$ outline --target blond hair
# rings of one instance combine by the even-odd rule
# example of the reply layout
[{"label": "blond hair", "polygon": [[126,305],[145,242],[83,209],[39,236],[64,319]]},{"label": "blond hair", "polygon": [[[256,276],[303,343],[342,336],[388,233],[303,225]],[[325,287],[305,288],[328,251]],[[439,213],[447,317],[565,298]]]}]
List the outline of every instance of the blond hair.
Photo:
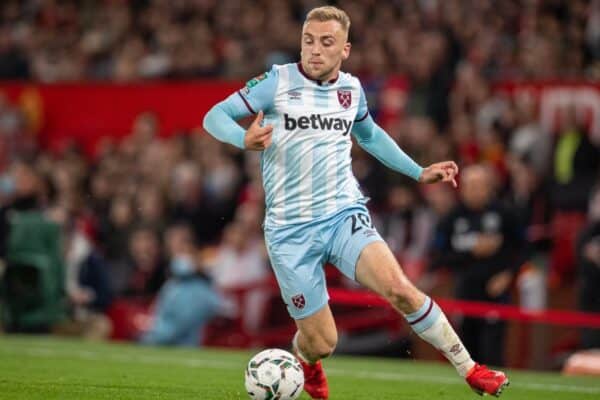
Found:
[{"label": "blond hair", "polygon": [[313,20],[323,22],[333,20],[337,21],[342,27],[346,34],[349,32],[350,24],[350,19],[346,12],[336,7],[332,6],[324,6],[312,9],[307,15],[304,23],[306,24],[309,21]]}]

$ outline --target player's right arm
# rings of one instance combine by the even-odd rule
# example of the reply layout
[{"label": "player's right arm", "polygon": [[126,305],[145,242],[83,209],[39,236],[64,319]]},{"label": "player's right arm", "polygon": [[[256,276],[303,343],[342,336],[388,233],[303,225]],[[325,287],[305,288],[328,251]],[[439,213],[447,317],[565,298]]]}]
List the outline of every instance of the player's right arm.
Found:
[{"label": "player's right arm", "polygon": [[[241,149],[256,150],[263,150],[271,144],[272,125],[263,126],[263,110],[268,112],[272,107],[278,80],[278,72],[274,67],[272,70],[248,81],[244,88],[232,94],[228,98],[214,106],[204,117],[203,128],[218,140],[231,144]],[[255,114],[256,118],[246,131],[235,121]]]}]

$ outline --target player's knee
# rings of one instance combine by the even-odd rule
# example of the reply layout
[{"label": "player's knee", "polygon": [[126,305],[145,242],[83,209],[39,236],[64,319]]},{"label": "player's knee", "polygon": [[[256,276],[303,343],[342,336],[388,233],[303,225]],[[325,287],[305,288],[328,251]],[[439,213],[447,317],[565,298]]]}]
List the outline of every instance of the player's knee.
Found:
[{"label": "player's knee", "polygon": [[326,358],[332,355],[335,349],[337,342],[333,342],[327,341],[324,340],[317,345],[316,352],[320,359],[325,358]]},{"label": "player's knee", "polygon": [[337,332],[329,332],[327,333],[314,335],[307,338],[312,353],[320,359],[328,357],[333,353],[337,344]]},{"label": "player's knee", "polygon": [[327,357],[331,355],[334,351],[336,347],[338,339],[337,332],[338,331],[333,331],[324,337],[324,344],[323,348],[324,352],[323,353],[323,357]]}]

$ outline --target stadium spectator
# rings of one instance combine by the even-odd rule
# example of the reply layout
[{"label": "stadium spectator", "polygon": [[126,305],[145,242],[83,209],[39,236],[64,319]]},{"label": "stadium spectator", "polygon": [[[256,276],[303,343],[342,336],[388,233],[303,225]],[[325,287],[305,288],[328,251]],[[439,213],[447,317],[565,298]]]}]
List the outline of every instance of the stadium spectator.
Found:
[{"label": "stadium spectator", "polygon": [[130,239],[134,218],[134,213],[132,204],[128,196],[114,196],[110,204],[109,214],[107,219],[100,217],[101,234],[100,241],[104,244],[104,248],[107,258],[114,263],[122,263],[127,258],[128,252],[128,244]]},{"label": "stadium spectator", "polygon": [[410,183],[393,185],[388,192],[387,207],[385,211],[374,216],[374,224],[400,263],[407,276],[413,281],[417,282],[424,271],[426,257],[426,253],[433,235],[433,214],[427,206],[420,206],[421,203],[416,187]]},{"label": "stadium spectator", "polygon": [[10,164],[10,167],[2,177],[2,185],[4,196],[4,203],[2,209],[0,209],[0,248],[2,259],[6,256],[10,238],[11,211],[39,211],[41,208],[40,202],[42,183],[40,176],[32,165],[24,160],[18,160]]},{"label": "stadium spectator", "polygon": [[160,290],[155,303],[152,321],[149,330],[141,336],[140,342],[149,345],[198,346],[202,343],[202,331],[204,327],[219,311],[222,301],[220,297],[213,287],[208,277],[202,272],[202,268],[198,261],[197,249],[193,237],[193,231],[189,226],[181,225],[176,225],[169,227],[165,235],[167,251],[170,257],[170,267],[171,277]]},{"label": "stadium spectator", "polygon": [[575,257],[574,250],[577,237],[585,222],[585,213],[591,190],[597,178],[600,164],[599,151],[595,144],[591,141],[589,134],[576,110],[574,105],[570,105],[563,110],[561,123],[559,128],[553,155],[552,198],[555,214],[553,220],[553,231],[556,239],[551,254],[550,277],[550,286],[555,287],[565,282],[571,282],[575,277]]},{"label": "stadium spectator", "polygon": [[[507,207],[512,210],[525,229],[526,247],[522,250],[528,254],[528,260],[521,269],[516,280],[519,304],[522,310],[537,312],[544,310],[548,303],[548,293],[547,280],[549,261],[548,255],[552,245],[551,226],[551,203],[547,185],[542,179],[538,164],[529,152],[513,151],[508,159],[509,185],[504,196]],[[526,347],[531,367],[539,368],[543,366],[546,361],[547,334],[543,333],[544,326],[531,324],[523,327],[524,336],[529,335],[529,342]]]},{"label": "stadium spectator", "polygon": [[14,39],[11,29],[5,25],[0,28],[0,79],[26,79],[30,77],[29,60],[24,48],[20,46]]},{"label": "stadium spectator", "polygon": [[[434,250],[437,256],[433,263],[434,267],[449,267],[455,272],[455,294],[458,299],[504,303],[509,302],[509,289],[512,280],[522,264],[526,260],[521,259],[524,246],[522,228],[512,213],[494,200],[495,182],[496,178],[490,166],[474,165],[463,169],[460,189],[461,203],[439,223],[434,246]],[[474,356],[492,365],[502,365],[504,361],[504,346],[505,322],[500,320],[483,320],[471,317],[462,319],[461,330],[464,342]]]},{"label": "stadium spectator", "polygon": [[[15,104],[12,103],[4,92],[0,90],[0,170],[3,171],[9,168],[11,162],[18,158],[25,157],[29,158],[35,148],[35,137],[31,133],[27,126],[27,121],[23,110]],[[2,201],[2,196],[0,193],[0,201]]]},{"label": "stadium spectator", "polygon": [[141,224],[151,227],[157,232],[161,234],[164,233],[165,225],[167,221],[165,200],[162,192],[158,186],[154,185],[141,185],[136,193],[137,212],[138,216],[137,220]]},{"label": "stadium spectator", "polygon": [[539,176],[543,176],[549,169],[551,161],[552,143],[552,134],[543,130],[537,118],[535,110],[535,104],[532,99],[516,101],[516,127],[509,140],[509,150],[510,156],[526,161],[535,169],[535,173]]},{"label": "stadium spectator", "polygon": [[551,207],[547,185],[542,180],[533,161],[523,154],[522,159],[514,157],[509,158],[510,187],[505,196],[505,204],[513,213],[524,229],[524,238],[526,242],[526,250],[530,263],[526,273],[522,274],[517,282],[521,288],[521,304],[524,308],[541,310],[546,307],[546,292],[545,283],[548,267],[548,253],[552,245],[550,232],[551,216]]},{"label": "stadium spectator", "polygon": [[223,225],[222,214],[208,204],[206,196],[203,189],[203,175],[199,165],[190,161],[185,161],[176,165],[172,172],[170,195],[172,204],[171,214],[170,218],[175,221],[189,222],[194,229],[200,245],[205,245],[215,242]]},{"label": "stadium spectator", "polygon": [[554,205],[558,211],[585,213],[589,196],[594,182],[597,177],[598,168],[600,164],[598,156],[599,151],[595,143],[591,141],[588,129],[582,124],[582,118],[573,104],[563,110],[561,123],[557,133],[556,143],[553,155],[553,178],[554,188],[552,189]]},{"label": "stadium spectator", "polygon": [[427,187],[424,191],[423,196],[426,199],[427,205],[433,213],[434,217],[433,224],[436,225],[440,220],[446,216],[455,208],[457,199],[454,191],[447,186],[441,185]]},{"label": "stadium spectator", "polygon": [[[232,304],[237,304],[237,312],[242,321],[244,329],[251,333],[258,333],[266,318],[266,308],[271,296],[270,286],[265,287],[271,275],[268,268],[267,253],[260,229],[260,220],[256,217],[261,214],[255,205],[243,205],[238,210],[237,219],[226,226],[223,239],[218,248],[209,272],[218,288]],[[252,288],[237,296],[235,289]]]},{"label": "stadium spectator", "polygon": [[[600,298],[598,295],[598,290],[600,283],[600,191],[597,187],[593,193],[589,202],[588,223],[583,230],[578,240],[576,252],[578,268],[579,286],[579,307],[581,311],[600,313]],[[600,348],[600,330],[596,329],[583,329],[581,336],[581,348]]]},{"label": "stadium spectator", "polygon": [[0,283],[2,287],[0,291],[5,307],[3,318],[8,331],[27,332],[46,332],[65,316],[64,301],[64,262],[60,246],[61,234],[59,226],[45,216],[41,206],[42,178],[32,164],[23,160],[17,160],[11,165],[10,173],[5,176],[5,184],[9,188],[10,200],[0,210],[0,261],[6,269]]},{"label": "stadium spectator", "polygon": [[113,292],[110,285],[109,266],[102,256],[97,250],[94,242],[91,222],[80,219],[68,235],[66,242],[66,282],[65,286],[70,307],[70,319],[61,323],[54,329],[54,333],[68,335],[75,335],[91,340],[104,340],[109,338],[112,330],[112,324],[106,313],[113,300]]},{"label": "stadium spectator", "polygon": [[148,298],[154,296],[166,280],[166,267],[158,233],[150,227],[141,226],[134,229],[129,240],[129,258],[126,264],[126,270],[121,272],[122,281],[118,281],[115,285],[116,290],[121,294],[132,297],[144,297]]}]

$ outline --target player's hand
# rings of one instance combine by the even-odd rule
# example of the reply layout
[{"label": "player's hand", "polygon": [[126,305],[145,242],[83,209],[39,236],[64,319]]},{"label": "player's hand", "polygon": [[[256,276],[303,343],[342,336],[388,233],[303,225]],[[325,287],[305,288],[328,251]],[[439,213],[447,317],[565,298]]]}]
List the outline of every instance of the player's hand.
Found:
[{"label": "player's hand", "polygon": [[488,295],[492,298],[496,298],[507,290],[512,280],[512,273],[508,271],[503,271],[496,274],[490,278],[486,285],[486,290]]},{"label": "player's hand", "polygon": [[494,254],[501,246],[503,242],[503,238],[501,234],[487,233],[483,233],[478,235],[477,239],[474,246],[471,251],[475,257],[480,258],[484,257],[488,257]]},{"label": "player's hand", "polygon": [[258,112],[258,113],[255,119],[245,133],[244,142],[245,149],[250,150],[262,151],[270,146],[272,142],[272,132],[273,128],[272,125],[261,126],[264,114],[262,110]]},{"label": "player's hand", "polygon": [[451,161],[445,161],[443,162],[435,163],[431,165],[424,169],[419,179],[420,182],[425,183],[448,182],[452,183],[453,187],[457,187],[456,177],[459,171],[458,167],[455,162]]}]

